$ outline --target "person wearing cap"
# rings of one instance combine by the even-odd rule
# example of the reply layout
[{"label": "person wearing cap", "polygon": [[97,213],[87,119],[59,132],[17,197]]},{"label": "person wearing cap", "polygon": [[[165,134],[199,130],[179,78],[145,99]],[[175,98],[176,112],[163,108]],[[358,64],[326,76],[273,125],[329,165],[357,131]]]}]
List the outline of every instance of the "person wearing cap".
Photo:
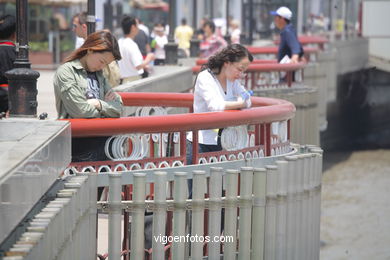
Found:
[{"label": "person wearing cap", "polygon": [[274,16],[274,23],[276,27],[280,30],[280,40],[278,52],[278,63],[287,55],[291,59],[291,63],[295,63],[299,62],[304,53],[301,44],[299,43],[296,31],[294,27],[291,23],[292,13],[290,9],[286,7],[282,6],[275,11],[271,11],[270,14]]}]

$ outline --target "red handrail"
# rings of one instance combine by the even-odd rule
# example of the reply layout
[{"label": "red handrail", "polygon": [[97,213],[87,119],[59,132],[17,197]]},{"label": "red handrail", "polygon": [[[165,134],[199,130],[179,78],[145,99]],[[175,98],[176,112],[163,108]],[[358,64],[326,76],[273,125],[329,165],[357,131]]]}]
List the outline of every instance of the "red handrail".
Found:
[{"label": "red handrail", "polygon": [[[301,35],[298,37],[298,41],[303,45],[314,44],[318,44],[319,47],[322,51],[324,48],[324,44],[329,42],[330,41],[326,38],[321,36],[309,35]],[[277,44],[278,44],[280,40],[279,38],[275,40],[274,43]]]},{"label": "red handrail", "polygon": [[[268,62],[270,63],[251,63],[246,71],[247,72],[260,72],[281,71],[293,71],[297,70],[302,69],[304,68],[306,64],[305,62],[294,63],[279,64],[281,63],[274,63]],[[201,68],[202,67],[198,65],[193,67],[192,68],[193,73],[199,73]]]},{"label": "red handrail", "polygon": [[[241,110],[234,110],[219,112],[178,114],[172,115],[140,117],[107,118],[85,119],[65,119],[71,122],[72,137],[81,137],[104,136],[133,133],[151,133],[166,132],[187,131],[205,129],[210,129],[247,124],[268,123],[278,121],[287,120],[293,117],[295,110],[295,106],[288,101],[272,98],[252,97],[252,108]],[[193,94],[181,93],[120,93],[125,105],[132,106],[145,106],[192,107],[193,98]]]},{"label": "red handrail", "polygon": [[[265,59],[256,59],[252,61],[251,64],[262,64],[277,63],[277,60],[275,59],[263,60]],[[196,65],[202,65],[207,63],[207,59],[197,59],[196,61]]]},{"label": "red handrail", "polygon": [[[248,51],[252,54],[254,55],[261,54],[277,54],[278,52],[278,46],[268,46],[264,47],[252,46],[247,46]],[[304,46],[303,49],[306,54],[318,53],[319,51],[319,49],[315,47],[310,47]]]}]

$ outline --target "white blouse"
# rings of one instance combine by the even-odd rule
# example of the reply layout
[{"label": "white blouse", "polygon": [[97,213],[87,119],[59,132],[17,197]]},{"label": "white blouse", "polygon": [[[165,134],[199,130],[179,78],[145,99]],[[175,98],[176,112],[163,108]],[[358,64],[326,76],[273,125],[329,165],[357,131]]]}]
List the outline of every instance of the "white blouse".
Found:
[{"label": "white blouse", "polygon": [[[240,97],[242,92],[246,91],[244,87],[241,85],[240,80],[236,80],[232,82],[227,79],[226,90],[226,94],[224,91],[217,78],[213,73],[208,70],[204,70],[199,73],[197,78],[194,89],[194,101],[193,105],[194,113],[210,112],[225,111],[225,101],[236,101],[238,97]],[[211,130],[200,130],[198,135],[199,143],[211,145],[217,145],[218,129],[213,129]],[[246,102],[246,106],[247,108],[251,106],[251,102],[249,98]],[[192,134],[189,134],[187,138],[188,140],[192,141]]]}]

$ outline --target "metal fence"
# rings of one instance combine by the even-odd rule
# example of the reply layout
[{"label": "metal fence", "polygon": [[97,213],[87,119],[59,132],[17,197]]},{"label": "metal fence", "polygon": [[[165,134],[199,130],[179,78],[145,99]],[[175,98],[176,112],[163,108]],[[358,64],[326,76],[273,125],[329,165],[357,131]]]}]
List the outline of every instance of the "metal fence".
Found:
[{"label": "metal fence", "polygon": [[[103,173],[99,175],[98,185],[109,186],[110,195],[107,202],[99,202],[99,207],[109,214],[109,256],[118,260],[121,254],[129,254],[130,259],[142,259],[145,255],[151,259],[221,259],[237,259],[268,259],[319,259],[319,249],[320,197],[322,163],[322,151],[314,147],[310,148],[300,147],[288,156],[278,156],[268,161],[264,158],[244,161],[226,162],[215,165],[210,164],[191,172],[184,168],[154,171]],[[131,222],[130,247],[121,249],[121,235],[120,216],[123,209],[131,214]],[[153,212],[152,250],[144,247],[145,210]],[[121,201],[122,185],[132,185],[132,200]],[[187,178],[193,179],[192,199],[188,199]],[[148,192],[146,188],[151,182],[154,186],[154,190]],[[145,200],[148,194],[151,199]]]},{"label": "metal fence", "polygon": [[[319,259],[320,198],[322,165],[322,150],[314,146],[297,146],[287,155],[220,163],[153,170],[111,172],[96,174],[77,173],[77,176],[67,177],[63,188],[57,192],[57,198],[51,201],[31,221],[27,230],[6,254],[5,260],[16,259],[96,259],[96,208],[108,213],[109,231],[109,254],[102,254],[99,259],[121,259],[166,259],[241,259]],[[151,249],[144,246],[146,212],[152,213]],[[121,221],[123,212],[130,213],[131,218],[123,220],[131,225],[130,242],[122,244],[121,236],[128,231],[127,227],[123,232]],[[96,202],[96,186],[109,186],[108,201]],[[129,200],[123,200],[122,190],[129,185],[132,192]],[[187,183],[189,179],[193,181],[192,198],[188,197]],[[150,184],[154,185],[152,190],[146,189]]]}]

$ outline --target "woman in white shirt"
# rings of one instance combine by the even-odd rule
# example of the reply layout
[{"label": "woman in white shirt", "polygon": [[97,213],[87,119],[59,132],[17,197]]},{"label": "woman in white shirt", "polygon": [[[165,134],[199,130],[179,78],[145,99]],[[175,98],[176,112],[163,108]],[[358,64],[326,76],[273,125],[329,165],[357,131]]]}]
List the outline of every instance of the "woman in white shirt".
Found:
[{"label": "woman in white shirt", "polygon": [[[241,84],[240,80],[251,62],[253,61],[253,57],[245,47],[239,44],[233,44],[226,47],[209,58],[208,62],[203,66],[201,71],[198,75],[195,83],[194,92],[194,103],[193,105],[194,113],[211,112],[236,109],[247,108],[251,106],[250,96]],[[199,153],[223,150],[220,143],[220,131],[215,130],[200,130],[198,135],[199,149]],[[187,147],[187,164],[192,164],[192,135],[188,136],[189,141]]]}]

